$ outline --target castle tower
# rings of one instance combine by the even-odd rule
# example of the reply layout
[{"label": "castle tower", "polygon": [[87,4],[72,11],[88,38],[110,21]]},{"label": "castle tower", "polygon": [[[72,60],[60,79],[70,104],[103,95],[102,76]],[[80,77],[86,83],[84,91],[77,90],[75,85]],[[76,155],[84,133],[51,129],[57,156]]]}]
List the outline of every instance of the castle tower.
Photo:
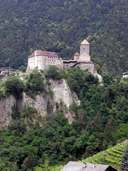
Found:
[{"label": "castle tower", "polygon": [[90,43],[85,39],[81,42],[80,47],[80,55],[79,60],[81,61],[90,62],[91,61],[90,52]]}]

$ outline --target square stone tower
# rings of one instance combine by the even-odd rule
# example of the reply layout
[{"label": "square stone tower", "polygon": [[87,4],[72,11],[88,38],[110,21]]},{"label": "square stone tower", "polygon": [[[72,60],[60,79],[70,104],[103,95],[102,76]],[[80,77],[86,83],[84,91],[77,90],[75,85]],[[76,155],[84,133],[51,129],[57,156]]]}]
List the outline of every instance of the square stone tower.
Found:
[{"label": "square stone tower", "polygon": [[79,61],[90,62],[91,61],[90,52],[90,43],[85,39],[81,42],[80,47],[80,54]]}]

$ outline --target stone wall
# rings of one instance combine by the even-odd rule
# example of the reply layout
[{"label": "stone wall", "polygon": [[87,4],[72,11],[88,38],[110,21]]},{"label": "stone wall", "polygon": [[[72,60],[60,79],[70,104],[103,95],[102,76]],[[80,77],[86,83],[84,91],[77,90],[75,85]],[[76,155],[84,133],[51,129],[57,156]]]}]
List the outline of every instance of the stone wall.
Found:
[{"label": "stone wall", "polygon": [[91,62],[88,63],[84,62],[79,62],[76,66],[77,68],[77,65],[80,69],[85,70],[86,70],[92,74],[94,74],[95,70],[95,67],[93,63]]}]

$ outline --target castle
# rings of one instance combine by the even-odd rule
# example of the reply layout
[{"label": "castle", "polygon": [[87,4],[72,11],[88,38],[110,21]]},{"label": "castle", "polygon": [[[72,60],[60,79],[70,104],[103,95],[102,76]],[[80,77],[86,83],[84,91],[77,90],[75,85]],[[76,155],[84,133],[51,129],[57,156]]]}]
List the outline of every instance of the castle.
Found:
[{"label": "castle", "polygon": [[40,70],[44,70],[48,69],[49,66],[55,66],[61,69],[71,68],[76,67],[78,67],[84,70],[88,70],[90,73],[95,74],[96,72],[94,64],[91,60],[90,51],[90,44],[86,39],[82,41],[80,45],[80,53],[75,53],[74,58],[70,60],[63,60],[63,59],[58,57],[57,53],[53,52],[38,50],[36,50],[29,56],[28,61],[27,71],[30,71],[36,68]]}]

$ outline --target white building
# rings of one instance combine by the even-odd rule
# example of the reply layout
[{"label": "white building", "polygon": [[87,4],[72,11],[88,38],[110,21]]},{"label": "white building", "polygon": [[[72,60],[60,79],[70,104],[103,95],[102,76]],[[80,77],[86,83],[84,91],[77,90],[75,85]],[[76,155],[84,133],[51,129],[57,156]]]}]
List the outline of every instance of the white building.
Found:
[{"label": "white building", "polygon": [[79,67],[84,70],[88,70],[90,73],[95,74],[96,72],[94,64],[91,60],[90,51],[90,44],[86,39],[82,41],[80,45],[80,53],[75,53],[74,58],[70,60],[62,60],[62,58],[59,58],[56,52],[51,52],[39,50],[34,51],[31,55],[30,57],[29,55],[28,62],[27,71],[34,70],[32,69],[36,68],[40,70],[44,70],[48,68],[50,66],[55,66],[62,69],[65,68]]},{"label": "white building", "polygon": [[123,79],[128,79],[128,72],[123,73],[123,77],[122,75]]},{"label": "white building", "polygon": [[30,57],[29,55],[28,62],[27,71],[28,71],[32,70],[36,68],[40,70],[44,70],[48,68],[50,66],[56,66],[60,68],[63,68],[63,61],[62,59],[58,57],[57,53],[53,52],[44,51],[40,50],[35,50],[31,55]]}]

